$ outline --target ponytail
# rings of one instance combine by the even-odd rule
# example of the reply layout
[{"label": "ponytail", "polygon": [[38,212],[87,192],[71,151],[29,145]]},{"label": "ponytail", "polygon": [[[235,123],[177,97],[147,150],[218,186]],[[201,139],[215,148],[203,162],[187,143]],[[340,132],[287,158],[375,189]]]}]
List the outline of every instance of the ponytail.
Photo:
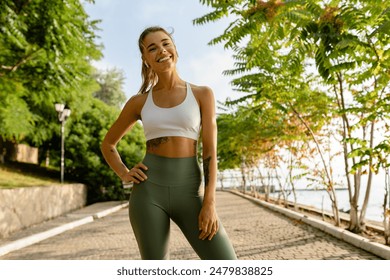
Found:
[{"label": "ponytail", "polygon": [[145,62],[142,61],[141,78],[142,76],[142,84],[139,90],[138,94],[144,94],[150,90],[158,81],[158,77],[156,73],[149,67],[146,66]]}]

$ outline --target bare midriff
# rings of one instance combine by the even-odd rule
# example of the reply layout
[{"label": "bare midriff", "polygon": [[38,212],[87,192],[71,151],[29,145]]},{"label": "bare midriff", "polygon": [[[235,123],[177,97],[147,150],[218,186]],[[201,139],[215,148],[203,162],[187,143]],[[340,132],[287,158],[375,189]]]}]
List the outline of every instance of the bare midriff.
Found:
[{"label": "bare midriff", "polygon": [[165,157],[176,158],[189,157],[196,156],[197,148],[197,141],[190,138],[180,137],[174,136],[174,137],[171,136],[167,137],[161,137],[149,140],[146,142],[147,152],[153,154]]}]

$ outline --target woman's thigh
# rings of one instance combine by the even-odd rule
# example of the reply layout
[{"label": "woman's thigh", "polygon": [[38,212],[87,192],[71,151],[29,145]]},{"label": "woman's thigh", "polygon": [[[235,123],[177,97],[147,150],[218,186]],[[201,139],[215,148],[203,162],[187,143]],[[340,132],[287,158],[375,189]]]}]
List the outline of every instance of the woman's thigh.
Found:
[{"label": "woman's thigh", "polygon": [[202,240],[198,238],[200,233],[198,223],[198,218],[202,205],[202,197],[200,197],[196,191],[185,191],[181,188],[177,188],[176,191],[171,190],[171,204],[172,210],[171,215],[172,219],[180,228],[193,248],[201,259],[208,259],[212,260],[225,259],[237,259],[234,249],[221,222],[219,220],[219,229],[216,235],[210,240]]},{"label": "woman's thigh", "polygon": [[165,187],[157,186],[152,183],[145,181],[146,182],[134,186],[130,197],[129,210],[129,214],[130,220],[138,245],[142,259],[168,259],[168,251],[169,231],[170,219],[166,207],[167,191]]}]

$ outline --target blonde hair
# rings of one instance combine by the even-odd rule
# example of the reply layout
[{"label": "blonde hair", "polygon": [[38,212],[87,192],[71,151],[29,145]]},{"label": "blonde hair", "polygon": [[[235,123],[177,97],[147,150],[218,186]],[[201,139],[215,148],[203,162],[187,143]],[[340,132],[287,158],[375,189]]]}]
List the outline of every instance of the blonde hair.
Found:
[{"label": "blonde hair", "polygon": [[[149,67],[145,64],[147,63],[142,60],[142,67],[141,72],[142,80],[142,84],[138,92],[138,94],[144,94],[150,90],[158,81],[158,77],[156,73]],[[172,31],[172,33],[170,33],[163,28],[159,26],[152,26],[147,28],[141,33],[141,34],[138,41],[138,45],[141,53],[142,55],[145,48],[143,41],[148,34],[161,31],[168,35],[172,41],[173,42]]]}]

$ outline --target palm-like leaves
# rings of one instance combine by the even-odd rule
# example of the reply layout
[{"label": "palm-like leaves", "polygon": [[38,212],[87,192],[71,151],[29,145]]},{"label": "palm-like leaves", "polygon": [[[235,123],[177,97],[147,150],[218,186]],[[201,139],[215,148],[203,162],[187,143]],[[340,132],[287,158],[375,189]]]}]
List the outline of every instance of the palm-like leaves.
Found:
[{"label": "palm-like leaves", "polygon": [[[362,173],[363,168],[368,168],[368,174],[380,166],[384,167],[389,164],[383,155],[388,150],[389,128],[385,126],[385,140],[378,144],[374,143],[375,124],[379,121],[388,120],[390,116],[389,96],[390,92],[390,5],[389,1],[370,0],[298,1],[262,0],[252,1],[201,1],[217,10],[234,15],[235,19],[221,36],[211,40],[211,44],[221,43],[234,50],[236,62],[234,69],[226,70],[224,74],[237,76],[231,83],[237,91],[245,92],[246,96],[228,103],[237,105],[247,102],[249,108],[256,113],[253,117],[269,112],[277,112],[283,121],[296,124],[296,116],[314,133],[319,132],[331,117],[339,116],[342,124],[343,145],[347,156],[349,152],[352,161],[346,159],[346,169]],[[299,139],[302,130],[296,126],[296,133],[290,135],[290,140]],[[350,141],[358,132],[362,132],[361,141]],[[205,23],[213,18],[196,19],[194,23]],[[351,193],[360,191],[360,186],[356,185],[355,191],[350,184]],[[284,126],[283,137],[279,135],[279,141],[288,134]],[[355,224],[350,229],[359,230],[359,225]],[[357,207],[357,202],[351,207]],[[251,134],[255,137],[262,136]]]}]

